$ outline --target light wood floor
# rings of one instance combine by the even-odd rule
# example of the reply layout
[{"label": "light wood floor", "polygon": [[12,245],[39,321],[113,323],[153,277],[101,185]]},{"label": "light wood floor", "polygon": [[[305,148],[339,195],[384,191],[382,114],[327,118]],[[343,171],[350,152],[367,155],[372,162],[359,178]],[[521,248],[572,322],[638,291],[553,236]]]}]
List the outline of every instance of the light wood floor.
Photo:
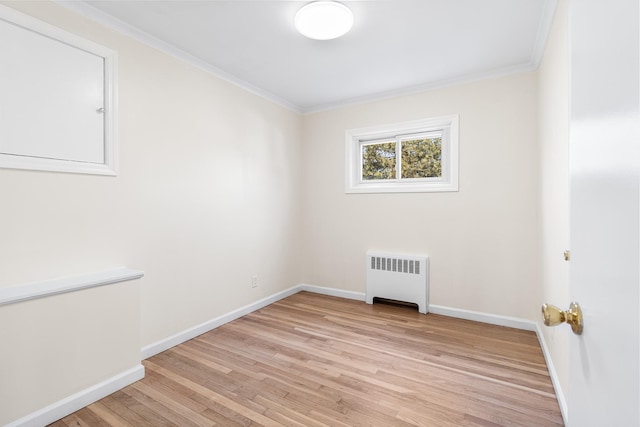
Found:
[{"label": "light wood floor", "polygon": [[535,333],[429,314],[425,316],[410,308],[359,302],[302,292],[280,301],[144,361],[146,378],[57,422],[53,426],[226,426],[510,426],[562,426],[561,414]]}]

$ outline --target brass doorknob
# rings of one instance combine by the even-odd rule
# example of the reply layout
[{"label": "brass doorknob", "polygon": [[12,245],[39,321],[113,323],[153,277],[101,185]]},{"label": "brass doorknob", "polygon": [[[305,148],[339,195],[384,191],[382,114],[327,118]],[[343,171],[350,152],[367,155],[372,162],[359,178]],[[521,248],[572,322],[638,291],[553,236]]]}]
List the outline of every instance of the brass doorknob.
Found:
[{"label": "brass doorknob", "polygon": [[571,326],[573,332],[579,336],[583,330],[583,318],[581,309],[578,303],[572,302],[568,311],[564,311],[553,305],[547,304],[546,303],[542,305],[542,311],[544,323],[547,326],[555,326],[565,322]]}]

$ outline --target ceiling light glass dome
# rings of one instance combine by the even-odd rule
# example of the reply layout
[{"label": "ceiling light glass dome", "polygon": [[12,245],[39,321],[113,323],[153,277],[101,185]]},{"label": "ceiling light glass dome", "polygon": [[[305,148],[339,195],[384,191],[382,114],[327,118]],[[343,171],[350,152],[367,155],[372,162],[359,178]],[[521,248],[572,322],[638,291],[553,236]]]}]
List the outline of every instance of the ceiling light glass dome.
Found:
[{"label": "ceiling light glass dome", "polygon": [[352,28],[354,20],[352,11],[343,4],[333,1],[317,1],[308,4],[301,8],[297,13],[295,17],[295,28],[302,34],[307,37],[318,40],[328,40],[337,38],[345,34]]}]

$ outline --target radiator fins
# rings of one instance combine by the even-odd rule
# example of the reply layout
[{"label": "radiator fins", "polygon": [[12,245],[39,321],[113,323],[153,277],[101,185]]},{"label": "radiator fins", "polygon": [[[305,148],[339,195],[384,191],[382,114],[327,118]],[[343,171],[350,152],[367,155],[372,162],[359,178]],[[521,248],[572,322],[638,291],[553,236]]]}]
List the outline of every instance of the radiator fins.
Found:
[{"label": "radiator fins", "polygon": [[378,257],[370,257],[371,270],[378,270],[414,274],[420,274],[420,262],[416,260],[392,258]]}]

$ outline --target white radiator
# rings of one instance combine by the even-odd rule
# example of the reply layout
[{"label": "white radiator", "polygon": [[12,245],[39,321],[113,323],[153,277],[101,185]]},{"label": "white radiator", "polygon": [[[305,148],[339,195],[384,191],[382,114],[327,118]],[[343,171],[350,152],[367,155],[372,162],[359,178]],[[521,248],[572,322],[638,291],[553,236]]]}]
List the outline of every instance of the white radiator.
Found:
[{"label": "white radiator", "polygon": [[418,312],[426,314],[428,310],[428,271],[429,265],[427,256],[417,256],[385,253],[368,251],[367,256],[366,273],[366,303],[373,304],[374,297],[418,304]]}]

